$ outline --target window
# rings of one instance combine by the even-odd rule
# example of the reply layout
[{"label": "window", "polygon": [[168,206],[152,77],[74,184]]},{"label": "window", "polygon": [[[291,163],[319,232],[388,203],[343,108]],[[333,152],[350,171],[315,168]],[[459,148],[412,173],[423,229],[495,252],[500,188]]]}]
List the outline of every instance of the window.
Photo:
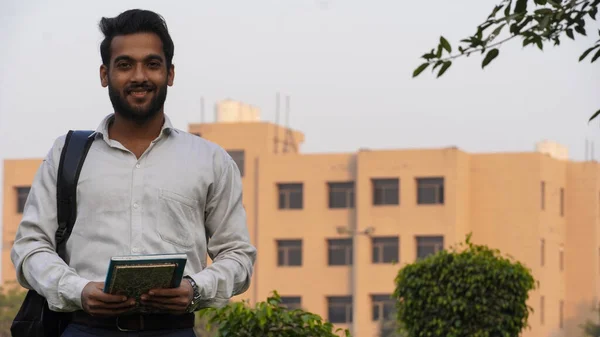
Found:
[{"label": "window", "polygon": [[540,247],[541,261],[541,266],[544,266],[545,264],[545,240],[543,239],[541,239]]},{"label": "window", "polygon": [[565,194],[564,192],[564,188],[560,188],[560,216],[564,216],[564,198]]},{"label": "window", "polygon": [[390,294],[385,295],[371,295],[372,307],[372,320],[375,321],[383,320],[390,317],[395,310],[395,303]]},{"label": "window", "polygon": [[341,182],[335,183],[331,182],[328,183],[329,191],[329,208],[354,208],[355,204],[355,182]]},{"label": "window", "polygon": [[332,296],[327,298],[328,304],[328,321],[335,324],[338,323],[352,323],[352,296]]},{"label": "window", "polygon": [[560,271],[564,271],[564,252],[563,248],[560,248],[559,255],[559,267]]},{"label": "window", "polygon": [[292,310],[301,309],[301,297],[299,296],[282,296],[281,299],[281,305],[285,307],[289,310]]},{"label": "window", "polygon": [[229,150],[227,151],[237,165],[239,170],[242,177],[244,177],[245,169],[245,151],[243,150]]},{"label": "window", "polygon": [[417,178],[417,200],[418,204],[444,204],[444,178]]},{"label": "window", "polygon": [[399,205],[399,179],[372,179],[373,197],[373,205]]},{"label": "window", "polygon": [[545,300],[544,296],[541,296],[540,299],[540,322],[543,326],[545,319],[545,314],[544,310],[545,304]]},{"label": "window", "polygon": [[541,209],[544,210],[545,208],[545,183],[543,180],[541,183]]},{"label": "window", "polygon": [[352,256],[353,250],[352,243],[352,239],[328,239],[328,264],[331,266],[335,266],[352,265]]},{"label": "window", "polygon": [[372,239],[372,263],[388,263],[399,262],[399,237],[376,237]]},{"label": "window", "polygon": [[292,183],[290,184],[278,184],[278,188],[279,198],[278,202],[279,206],[279,209],[303,209],[303,183]]},{"label": "window", "polygon": [[17,212],[19,213],[23,213],[24,207],[30,191],[30,187],[28,186],[26,187],[18,187],[16,188],[17,192]]},{"label": "window", "polygon": [[417,259],[422,259],[434,254],[442,250],[443,250],[444,240],[444,236],[419,236],[416,238],[417,244]]},{"label": "window", "polygon": [[564,301],[561,300],[559,303],[559,328],[562,329],[563,329],[564,325]]},{"label": "window", "polygon": [[302,266],[302,240],[277,240],[278,266]]}]

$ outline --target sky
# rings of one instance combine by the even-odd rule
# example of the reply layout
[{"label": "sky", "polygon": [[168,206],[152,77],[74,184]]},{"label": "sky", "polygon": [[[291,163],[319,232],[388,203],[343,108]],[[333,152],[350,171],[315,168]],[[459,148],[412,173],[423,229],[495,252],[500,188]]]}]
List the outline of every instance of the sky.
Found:
[{"label": "sky", "polygon": [[457,49],[457,42],[473,33],[500,0],[409,1],[387,0],[337,0],[101,1],[79,1],[69,0],[35,1],[1,0],[0,8],[0,159],[39,158],[47,153],[54,139],[72,129],[95,129],[103,117],[112,112],[106,89],[101,87],[99,76],[101,34],[97,25],[102,16],[114,16],[130,8],[150,9],[164,16],[175,43],[175,85],[169,89],[165,110],[176,127],[186,130],[188,123],[201,122],[201,96],[206,104],[206,122],[213,122],[212,106],[219,100],[229,98],[243,101],[261,108],[262,120],[275,121],[275,92],[291,96],[290,126],[306,133],[302,152],[353,152],[360,148],[391,149],[456,146],[467,152],[533,151],[536,142],[547,139],[567,145],[572,160],[584,160],[586,139],[596,142],[600,150],[599,123],[587,124],[588,117],[600,108],[600,63],[578,62],[579,55],[598,39],[596,22],[588,22],[589,38],[564,39],[560,47],[547,46],[544,51],[521,47],[521,41],[514,40],[502,46],[499,58],[482,71],[480,55],[457,59],[446,74],[437,80],[429,70],[414,80],[411,72],[423,61],[419,57],[437,45],[440,35],[444,35]]}]

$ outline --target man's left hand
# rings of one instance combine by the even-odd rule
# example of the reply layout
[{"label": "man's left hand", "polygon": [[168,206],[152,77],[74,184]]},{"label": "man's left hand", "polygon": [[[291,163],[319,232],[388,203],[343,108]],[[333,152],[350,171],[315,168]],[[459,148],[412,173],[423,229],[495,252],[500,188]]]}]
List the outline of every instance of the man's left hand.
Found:
[{"label": "man's left hand", "polygon": [[180,314],[187,313],[187,309],[193,297],[193,290],[190,282],[184,279],[178,288],[168,289],[151,289],[148,293],[141,296],[141,303],[144,305],[159,309],[165,312],[175,314]]}]

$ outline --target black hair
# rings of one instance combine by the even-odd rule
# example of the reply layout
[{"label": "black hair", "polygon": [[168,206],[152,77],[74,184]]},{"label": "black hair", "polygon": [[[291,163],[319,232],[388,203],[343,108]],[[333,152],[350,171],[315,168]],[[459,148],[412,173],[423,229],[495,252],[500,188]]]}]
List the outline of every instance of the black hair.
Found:
[{"label": "black hair", "polygon": [[156,13],[148,10],[132,9],[124,12],[113,18],[108,18],[104,17],[100,20],[99,27],[105,37],[100,46],[100,51],[103,64],[108,67],[110,63],[111,55],[111,44],[112,40],[115,36],[146,32],[154,33],[159,36],[163,45],[163,51],[166,58],[167,70],[171,66],[174,53],[174,44],[168,31],[167,25],[163,17]]}]

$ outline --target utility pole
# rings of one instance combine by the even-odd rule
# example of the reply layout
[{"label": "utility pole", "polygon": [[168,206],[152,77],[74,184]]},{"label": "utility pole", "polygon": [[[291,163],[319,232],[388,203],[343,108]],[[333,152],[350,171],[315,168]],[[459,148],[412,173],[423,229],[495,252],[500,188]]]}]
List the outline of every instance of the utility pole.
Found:
[{"label": "utility pole", "polygon": [[368,227],[363,230],[359,231],[356,227],[357,227],[356,222],[353,227],[345,227],[341,226],[336,228],[338,234],[345,234],[350,236],[352,240],[352,260],[351,269],[350,284],[352,300],[352,314],[351,333],[354,337],[358,335],[358,326],[357,321],[358,317],[357,312],[357,307],[356,295],[357,289],[356,282],[358,273],[357,262],[357,246],[356,239],[358,235],[364,235],[369,237],[375,232],[375,228],[371,227]]}]

